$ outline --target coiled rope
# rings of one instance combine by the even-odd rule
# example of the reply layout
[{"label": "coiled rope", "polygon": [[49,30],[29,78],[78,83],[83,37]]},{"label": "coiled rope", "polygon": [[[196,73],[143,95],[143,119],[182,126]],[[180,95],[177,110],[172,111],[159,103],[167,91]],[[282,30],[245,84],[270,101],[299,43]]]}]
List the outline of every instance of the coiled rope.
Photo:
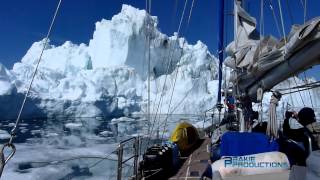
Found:
[{"label": "coiled rope", "polygon": [[271,137],[271,139],[274,139],[278,137],[278,128],[277,117],[276,108],[281,97],[281,94],[278,92],[274,92],[272,96],[271,96],[269,108],[269,121],[267,127],[267,132],[266,132],[269,137]]}]

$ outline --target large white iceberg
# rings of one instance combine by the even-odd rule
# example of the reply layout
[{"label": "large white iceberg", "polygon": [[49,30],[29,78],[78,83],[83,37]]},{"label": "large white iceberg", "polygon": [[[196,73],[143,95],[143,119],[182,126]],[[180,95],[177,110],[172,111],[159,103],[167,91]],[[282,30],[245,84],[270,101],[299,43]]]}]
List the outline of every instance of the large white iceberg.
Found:
[{"label": "large white iceberg", "polygon": [[[156,17],[148,15],[145,10],[140,10],[124,4],[121,11],[110,20],[104,19],[97,23],[93,36],[88,45],[84,44],[77,45],[69,41],[60,46],[47,45],[24,112],[22,117],[39,117],[72,116],[84,117],[105,116],[119,116],[133,112],[147,112],[148,77],[150,77],[151,111],[155,113],[162,95],[163,96],[158,113],[167,113],[173,88],[175,88],[170,109],[176,108],[174,113],[197,114],[211,108],[216,102],[217,61],[210,53],[206,45],[199,41],[194,45],[189,45],[184,38],[179,38],[176,34],[170,37],[160,32],[157,26],[158,22]],[[15,63],[12,70],[8,70],[0,65],[0,104],[0,110],[1,118],[15,118],[22,100],[23,95],[26,91],[45,40],[34,43],[20,62]],[[150,76],[148,74],[149,54],[150,56]],[[150,54],[148,49],[150,37]]]}]

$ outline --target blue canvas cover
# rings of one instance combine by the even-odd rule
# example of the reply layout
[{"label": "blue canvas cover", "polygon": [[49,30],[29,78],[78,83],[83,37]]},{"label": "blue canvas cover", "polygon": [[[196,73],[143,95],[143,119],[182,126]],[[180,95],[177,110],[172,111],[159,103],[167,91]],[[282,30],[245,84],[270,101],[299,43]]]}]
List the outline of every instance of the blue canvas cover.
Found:
[{"label": "blue canvas cover", "polygon": [[261,133],[256,133],[242,132],[244,133],[236,132],[227,132],[222,136],[221,143],[221,156],[241,156],[260,153],[275,151],[279,151],[279,146],[277,142],[275,141],[270,142],[268,136],[265,135]]}]

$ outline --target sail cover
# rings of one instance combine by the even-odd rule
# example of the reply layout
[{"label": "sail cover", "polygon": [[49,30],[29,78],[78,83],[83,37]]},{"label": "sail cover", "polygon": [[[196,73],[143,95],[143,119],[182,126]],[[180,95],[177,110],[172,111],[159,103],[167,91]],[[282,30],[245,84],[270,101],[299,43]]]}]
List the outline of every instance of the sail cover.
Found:
[{"label": "sail cover", "polygon": [[[237,71],[237,76],[233,79],[233,83],[237,82],[240,91],[249,95],[253,101],[256,101],[256,89],[261,88],[264,90],[270,90],[273,86],[295,74],[311,67],[316,64],[319,64],[320,54],[319,48],[313,48],[312,52],[310,46],[320,46],[320,17],[314,18],[302,25],[294,25],[286,39],[277,40],[275,37],[270,36],[260,37],[260,36],[256,29],[256,19],[252,17],[237,3],[237,22],[236,39],[228,45],[226,49],[227,57],[224,63],[227,66]],[[281,73],[287,73],[282,76]],[[295,61],[291,63],[294,58]]]}]

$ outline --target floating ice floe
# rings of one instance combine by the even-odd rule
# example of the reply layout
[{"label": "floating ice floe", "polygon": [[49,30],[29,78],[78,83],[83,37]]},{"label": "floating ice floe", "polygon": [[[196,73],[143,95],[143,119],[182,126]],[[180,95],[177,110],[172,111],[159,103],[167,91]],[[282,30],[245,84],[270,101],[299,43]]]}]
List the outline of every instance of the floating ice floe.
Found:
[{"label": "floating ice floe", "polygon": [[10,134],[6,131],[4,130],[0,130],[0,138],[1,140],[8,139],[10,138]]},{"label": "floating ice floe", "polygon": [[81,129],[83,127],[82,123],[68,123],[64,125],[66,126],[64,127],[71,129]]}]

